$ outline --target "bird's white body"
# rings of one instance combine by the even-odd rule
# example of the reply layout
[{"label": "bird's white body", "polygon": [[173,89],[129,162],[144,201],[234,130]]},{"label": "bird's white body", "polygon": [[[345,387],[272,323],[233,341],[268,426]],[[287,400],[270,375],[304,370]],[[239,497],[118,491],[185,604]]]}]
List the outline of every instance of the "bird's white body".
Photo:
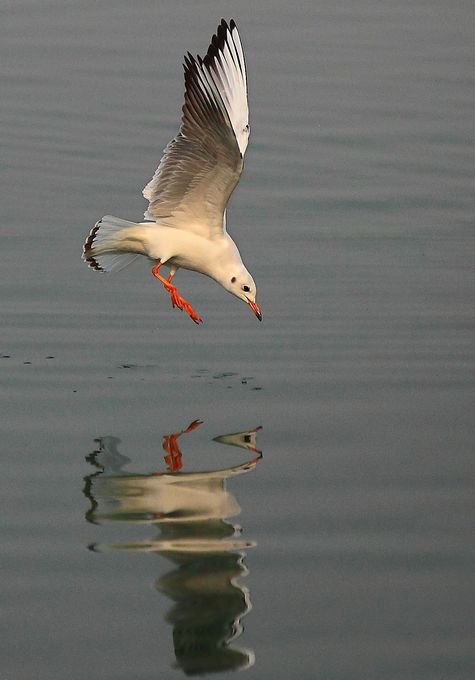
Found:
[{"label": "bird's white body", "polygon": [[[228,25],[223,19],[204,59],[185,56],[185,101],[180,131],[169,143],[152,180],[146,186],[142,194],[150,201],[145,216],[146,222],[136,223],[109,216],[103,217],[91,231],[85,242],[83,257],[92,268],[101,271],[112,271],[122,269],[140,254],[156,262],[152,271],[171,294],[174,306],[185,309],[196,322],[201,321],[189,304],[179,296],[171,280],[180,267],[204,274],[213,279],[234,295],[248,304],[260,320],[260,310],[255,301],[256,291],[254,280],[244,265],[238,249],[226,230],[225,221],[226,205],[239,179],[243,166],[243,156],[247,147],[249,134],[246,68],[240,39],[234,20]],[[167,281],[157,272],[161,265],[170,266],[170,274]]]},{"label": "bird's white body", "polygon": [[204,274],[222,285],[234,276],[242,275],[243,271],[247,271],[242,261],[238,248],[227,232],[217,235],[212,238],[206,238],[196,233],[177,229],[156,223],[145,222],[125,228],[116,234],[121,239],[117,244],[117,248],[140,254],[168,266],[173,273],[180,268],[186,269]]}]

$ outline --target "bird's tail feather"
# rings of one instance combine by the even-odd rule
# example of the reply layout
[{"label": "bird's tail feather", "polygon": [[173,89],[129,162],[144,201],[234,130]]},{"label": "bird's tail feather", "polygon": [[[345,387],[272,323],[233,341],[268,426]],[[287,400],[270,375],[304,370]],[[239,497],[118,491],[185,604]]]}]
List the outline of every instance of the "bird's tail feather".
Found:
[{"label": "bird's tail feather", "polygon": [[130,229],[138,227],[135,223],[108,215],[97,222],[87,237],[83,247],[83,260],[92,268],[98,271],[105,272],[120,271],[138,257],[136,245],[130,243]]}]

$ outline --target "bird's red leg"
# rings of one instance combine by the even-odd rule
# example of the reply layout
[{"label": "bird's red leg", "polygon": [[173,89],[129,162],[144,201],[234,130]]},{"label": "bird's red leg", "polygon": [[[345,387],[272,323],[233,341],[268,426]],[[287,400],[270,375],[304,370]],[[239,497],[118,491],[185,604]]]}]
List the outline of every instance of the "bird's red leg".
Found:
[{"label": "bird's red leg", "polygon": [[172,306],[180,309],[186,312],[195,323],[198,324],[203,321],[197,313],[185,299],[180,296],[175,286],[171,282],[173,276],[171,275],[166,279],[157,272],[162,265],[159,261],[152,269],[152,274],[162,283],[169,294],[170,294]]}]

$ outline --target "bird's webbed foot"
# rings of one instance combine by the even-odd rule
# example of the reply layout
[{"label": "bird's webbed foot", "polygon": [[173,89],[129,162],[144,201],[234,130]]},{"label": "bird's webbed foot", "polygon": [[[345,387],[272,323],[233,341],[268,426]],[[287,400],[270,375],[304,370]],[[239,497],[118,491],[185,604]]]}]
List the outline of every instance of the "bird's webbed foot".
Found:
[{"label": "bird's webbed foot", "polygon": [[158,271],[161,266],[159,261],[152,269],[152,274],[162,283],[169,294],[170,294],[172,306],[184,311],[185,311],[196,324],[202,323],[202,320],[199,315],[183,297],[181,297],[176,288],[171,282],[174,272],[166,279],[159,274]]}]

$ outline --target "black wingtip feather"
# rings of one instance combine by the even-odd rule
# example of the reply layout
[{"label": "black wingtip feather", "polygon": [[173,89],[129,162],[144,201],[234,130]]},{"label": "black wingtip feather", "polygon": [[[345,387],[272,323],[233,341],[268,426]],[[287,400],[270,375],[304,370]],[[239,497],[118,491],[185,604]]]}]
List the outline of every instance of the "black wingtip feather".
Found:
[{"label": "black wingtip feather", "polygon": [[230,19],[230,25],[222,18],[216,32],[217,33],[212,36],[207,53],[202,61],[207,67],[211,66],[213,60],[219,58],[219,53],[222,52],[226,43],[228,30],[231,33],[232,27],[236,27],[234,20]]},{"label": "black wingtip feather", "polygon": [[93,269],[97,271],[103,272],[104,270],[91,254],[91,252],[95,239],[97,233],[100,227],[101,222],[99,221],[93,228],[90,232],[84,244],[83,249],[83,258],[86,263]]},{"label": "black wingtip feather", "polygon": [[189,51],[184,57],[184,61],[183,66],[185,73],[191,69],[192,68],[192,64],[193,58]]},{"label": "black wingtip feather", "polygon": [[86,260],[90,268],[103,273],[105,271],[93,257],[90,257],[92,258]]},{"label": "black wingtip feather", "polygon": [[200,66],[204,64],[208,67],[212,64],[213,60],[219,58],[219,53],[223,51],[227,38],[227,32],[232,33],[233,30],[237,28],[234,18],[229,20],[229,25],[224,18],[222,18],[215,35],[212,36],[208,50],[204,58],[199,55],[193,57],[189,51],[184,58],[184,69],[185,71],[192,69],[194,64],[198,63]]}]

